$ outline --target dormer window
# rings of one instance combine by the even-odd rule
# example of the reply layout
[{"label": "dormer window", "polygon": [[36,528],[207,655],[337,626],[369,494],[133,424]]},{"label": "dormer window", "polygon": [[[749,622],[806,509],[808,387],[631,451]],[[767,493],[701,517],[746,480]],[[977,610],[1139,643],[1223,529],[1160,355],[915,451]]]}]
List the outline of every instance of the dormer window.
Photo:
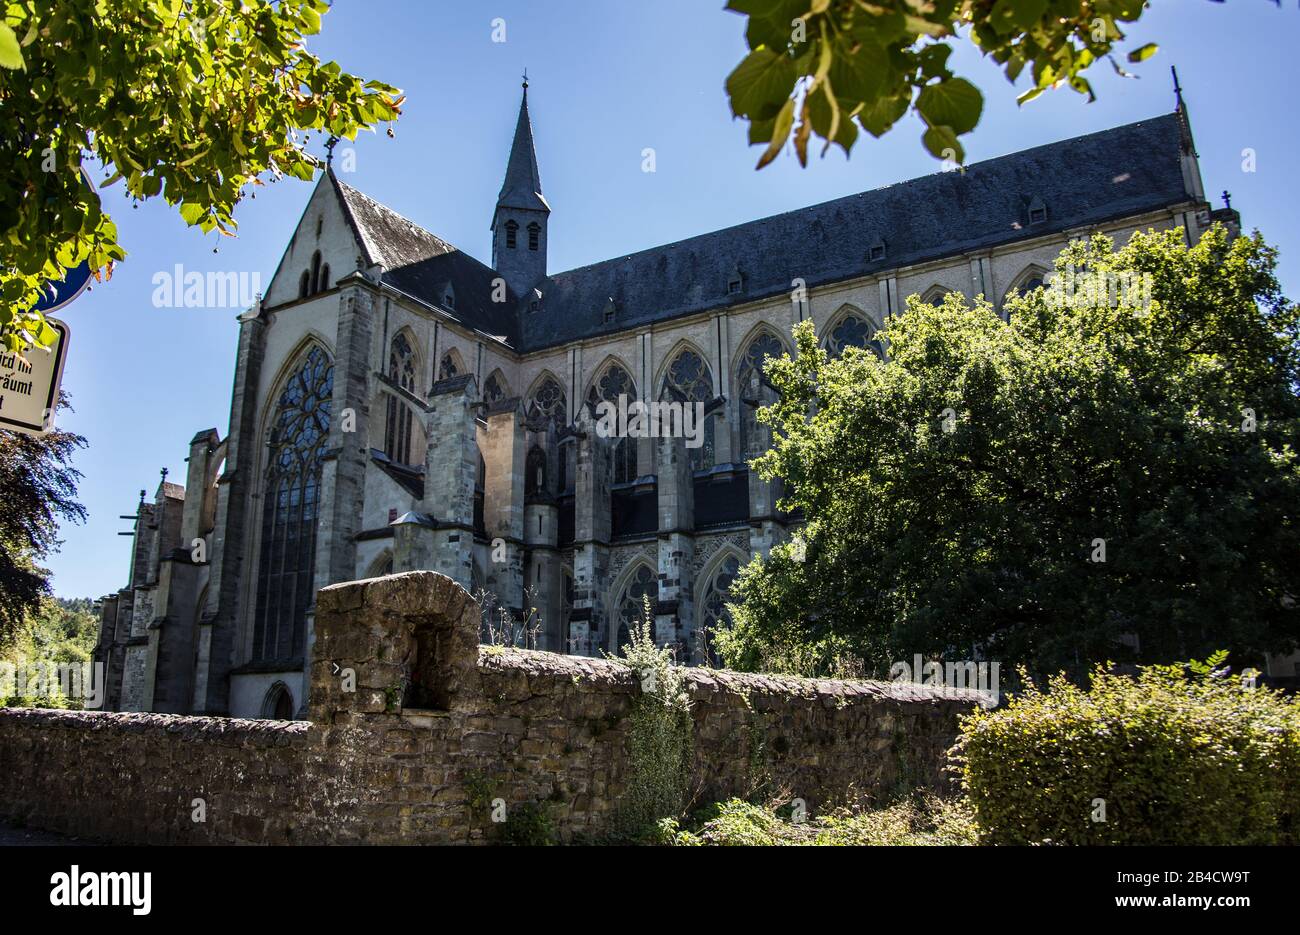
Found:
[{"label": "dormer window", "polygon": [[883,241],[877,241],[868,247],[868,257],[869,261],[874,262],[884,260],[886,255],[886,248]]},{"label": "dormer window", "polygon": [[1043,223],[1047,220],[1047,210],[1045,205],[1039,198],[1035,197],[1030,204],[1028,210],[1029,223],[1032,225]]},{"label": "dormer window", "polygon": [[537,251],[539,248],[540,234],[540,226],[535,222],[528,224],[528,249],[531,251]]},{"label": "dormer window", "polygon": [[736,295],[742,293],[744,282],[744,276],[737,264],[733,269],[729,275],[727,282],[727,295]]},{"label": "dormer window", "polygon": [[529,305],[529,309],[530,313],[536,313],[540,308],[540,304],[542,296],[539,290],[535,288],[530,292]]},{"label": "dormer window", "polygon": [[445,307],[449,309],[454,310],[456,306],[456,298],[454,289],[449,282],[443,291],[442,301]]},{"label": "dormer window", "polygon": [[505,225],[506,233],[506,247],[510,249],[516,248],[517,244],[518,223],[513,220],[508,220]]},{"label": "dormer window", "polygon": [[603,311],[603,320],[606,325],[612,323],[616,320],[617,306],[615,300],[610,296],[605,305]]}]

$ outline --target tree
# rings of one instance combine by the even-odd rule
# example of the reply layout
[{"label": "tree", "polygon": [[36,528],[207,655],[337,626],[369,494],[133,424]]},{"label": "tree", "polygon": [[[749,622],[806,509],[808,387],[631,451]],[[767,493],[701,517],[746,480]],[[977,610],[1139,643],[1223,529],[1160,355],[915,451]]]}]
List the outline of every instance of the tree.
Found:
[{"label": "tree", "polygon": [[[728,0],[727,8],[747,16],[746,40],[751,50],[726,80],[733,113],[749,121],[749,143],[767,145],[757,167],[762,168],[776,157],[791,134],[800,163],[806,166],[808,141],[813,134],[824,141],[823,156],[833,142],[849,153],[862,130],[879,138],[913,109],[924,123],[923,145],[934,157],[959,164],[965,160],[960,137],[976,128],[983,110],[983,95],[971,82],[954,74],[947,64],[955,42],[969,42],[999,65],[1013,84],[1027,67],[1033,85],[1017,98],[1021,105],[1049,89],[1067,85],[1092,100],[1096,97],[1084,73],[1103,57],[1121,74],[1127,74],[1114,56],[1125,37],[1120,25],[1136,22],[1149,4],[1142,0],[783,0]],[[1127,53],[1129,63],[1143,62],[1158,51],[1150,42]]]},{"label": "tree", "polygon": [[1191,249],[1179,230],[1138,234],[1120,251],[1103,235],[1072,243],[1060,255],[1051,287],[1008,299],[1009,326],[982,297],[973,306],[955,292],[936,307],[910,297],[906,311],[882,329],[889,361],[855,349],[829,360],[806,323],[796,329],[798,356],[772,361],[767,372],[781,399],[759,416],[774,428],[774,448],[754,463],[761,476],[789,482],[784,508],[802,510],[806,523],[798,537],[745,567],[736,587],[735,628],[718,639],[727,664],[748,669],[801,655],[822,672],[839,652],[863,657],[877,674],[917,653],[1078,672],[1104,659],[1162,662],[1204,656],[1225,645],[1249,658],[1293,648],[1300,633],[1300,310],[1282,297],[1274,274],[1276,255],[1259,237],[1233,239],[1217,224]]},{"label": "tree", "polygon": [[287,175],[310,181],[319,161],[306,150],[312,131],[345,138],[399,115],[402,98],[395,88],[346,73],[334,62],[322,63],[304,49],[304,37],[317,33],[328,3],[316,0],[10,0],[0,23],[0,338],[7,349],[21,351],[33,342],[47,347],[56,336],[34,307],[48,286],[85,261],[99,280],[111,277],[113,264],[125,257],[115,226],[81,171],[97,163],[108,173],[102,185],[122,184],[135,202],[161,196],[189,225],[233,236],[235,206],[257,186]]},{"label": "tree", "polygon": [[0,429],[0,647],[11,643],[24,627],[28,614],[37,613],[49,592],[48,573],[37,564],[57,545],[58,521],[84,522],[85,510],[75,497],[81,474],[69,464],[74,451],[87,445],[84,437],[58,429],[37,437]]}]

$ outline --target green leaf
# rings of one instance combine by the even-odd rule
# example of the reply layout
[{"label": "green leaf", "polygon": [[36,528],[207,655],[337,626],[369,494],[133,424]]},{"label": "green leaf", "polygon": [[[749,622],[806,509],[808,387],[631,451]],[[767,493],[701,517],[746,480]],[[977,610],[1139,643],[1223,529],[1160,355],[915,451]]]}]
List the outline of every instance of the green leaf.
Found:
[{"label": "green leaf", "polygon": [[0,67],[18,70],[25,70],[25,63],[18,40],[12,29],[5,22],[0,22]]},{"label": "green leaf", "polygon": [[864,108],[857,116],[859,123],[873,136],[879,138],[905,115],[911,103],[910,86],[904,93],[880,99],[870,106]]},{"label": "green leaf", "polygon": [[179,211],[182,218],[189,225],[193,227],[205,213],[204,205],[193,203],[186,203],[181,205]]},{"label": "green leaf", "polygon": [[1049,6],[1049,0],[998,0],[989,14],[989,19],[996,30],[1001,34],[1026,30],[1040,21]]},{"label": "green leaf", "polygon": [[1129,62],[1134,63],[1138,63],[1146,60],[1155,55],[1159,49],[1157,43],[1147,43],[1139,48],[1130,52],[1127,57]]},{"label": "green leaf", "polygon": [[916,105],[918,110],[931,126],[949,126],[958,134],[968,133],[977,125],[982,112],[983,98],[979,90],[966,79],[954,78],[940,83],[925,86],[919,94]]},{"label": "green leaf", "polygon": [[726,89],[731,101],[733,114],[763,120],[770,119],[776,115],[792,91],[797,77],[796,71],[789,59],[768,49],[759,49],[750,53],[729,76],[726,82]]},{"label": "green leaf", "polygon": [[838,98],[870,104],[877,100],[887,85],[892,71],[888,55],[883,47],[871,43],[863,42],[855,53],[850,53],[840,44],[833,49],[833,58],[830,70],[830,79]]},{"label": "green leaf", "polygon": [[929,152],[936,158],[961,164],[965,158],[964,149],[958,140],[957,135],[951,127],[945,126],[936,126],[928,129],[923,136],[923,143]]},{"label": "green leaf", "polygon": [[761,169],[772,161],[778,155],[788,136],[793,125],[794,111],[794,99],[787,99],[776,118],[771,141],[757,164],[756,169]]}]

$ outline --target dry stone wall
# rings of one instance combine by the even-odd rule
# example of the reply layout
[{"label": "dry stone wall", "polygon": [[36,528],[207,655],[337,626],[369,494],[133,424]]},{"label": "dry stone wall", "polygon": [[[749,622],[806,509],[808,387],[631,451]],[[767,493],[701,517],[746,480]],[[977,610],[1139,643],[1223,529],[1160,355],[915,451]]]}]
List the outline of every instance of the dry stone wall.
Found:
[{"label": "dry stone wall", "polygon": [[[479,607],[461,587],[435,572],[414,572],[324,588],[318,593],[309,721],[285,722],[163,715],[0,709],[0,816],[67,833],[153,843],[463,843],[500,839],[526,814],[533,830],[561,840],[599,840],[611,831],[629,782],[628,716],[641,689],[634,671],[619,662],[478,645]],[[694,669],[685,675],[693,722],[693,773],[689,792],[702,802],[729,795],[799,796],[812,808],[860,795],[886,796],[901,787],[945,785],[944,754],[955,738],[958,716],[976,703],[967,694],[883,683],[814,681]]]}]

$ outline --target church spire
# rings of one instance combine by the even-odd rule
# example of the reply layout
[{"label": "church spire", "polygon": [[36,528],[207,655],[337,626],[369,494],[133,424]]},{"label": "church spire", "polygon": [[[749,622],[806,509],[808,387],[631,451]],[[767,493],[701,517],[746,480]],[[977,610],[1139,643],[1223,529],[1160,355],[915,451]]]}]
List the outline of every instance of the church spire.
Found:
[{"label": "church spire", "polygon": [[525,73],[522,98],[504,180],[495,209],[491,228],[493,236],[493,267],[502,274],[517,297],[521,296],[546,278],[547,223],[551,209],[542,194],[527,97],[528,81]]},{"label": "church spire", "polygon": [[504,181],[497,203],[498,208],[511,208],[549,212],[550,208],[543,197],[533,138],[527,95],[528,83],[525,75],[521,103]]}]

